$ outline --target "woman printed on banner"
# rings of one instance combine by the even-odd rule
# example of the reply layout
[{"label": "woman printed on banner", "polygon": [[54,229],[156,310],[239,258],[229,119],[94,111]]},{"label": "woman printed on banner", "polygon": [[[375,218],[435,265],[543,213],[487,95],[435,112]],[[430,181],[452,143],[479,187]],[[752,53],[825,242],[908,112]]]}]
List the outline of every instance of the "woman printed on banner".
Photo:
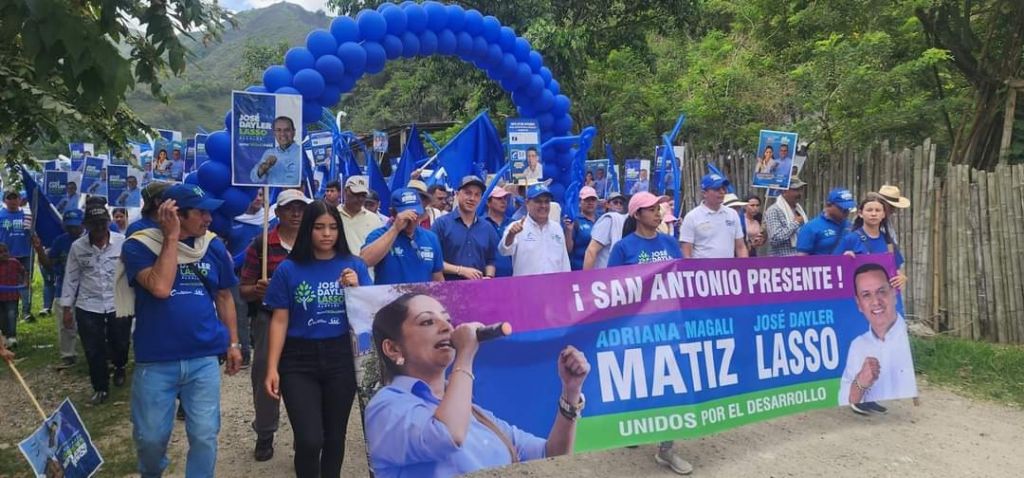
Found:
[{"label": "woman printed on banner", "polygon": [[447,310],[437,299],[423,293],[406,293],[382,308],[375,315],[372,327],[374,346],[380,364],[382,388],[371,399],[365,413],[366,435],[371,466],[378,477],[414,476],[421,477],[444,477],[460,475],[486,468],[571,453],[575,439],[576,421],[583,406],[582,385],[590,370],[590,365],[582,352],[571,346],[565,347],[555,360],[562,387],[560,399],[551,398],[551,406],[559,409],[547,438],[537,437],[502,420],[472,402],[474,381],[473,364],[479,345],[476,332],[483,325],[474,321],[454,326]]}]

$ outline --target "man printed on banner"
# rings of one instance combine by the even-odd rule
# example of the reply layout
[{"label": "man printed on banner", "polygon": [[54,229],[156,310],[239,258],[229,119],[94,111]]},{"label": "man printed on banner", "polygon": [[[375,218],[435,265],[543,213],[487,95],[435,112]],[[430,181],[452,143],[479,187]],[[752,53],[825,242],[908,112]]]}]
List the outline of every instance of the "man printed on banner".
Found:
[{"label": "man printed on banner", "polygon": [[295,140],[296,129],[293,120],[286,116],[278,116],[273,123],[273,130],[275,141],[275,146],[266,150],[257,164],[250,173],[250,179],[253,183],[277,185],[292,185],[300,183],[301,171],[302,147]]},{"label": "man printed on banner", "polygon": [[543,177],[543,165],[540,160],[540,156],[536,147],[529,147],[526,151],[527,165],[523,172],[525,181],[529,183],[538,181]]},{"label": "man printed on banner", "polygon": [[126,179],[127,188],[115,199],[114,204],[115,206],[128,207],[141,207],[141,191],[138,179],[135,175],[129,174]]}]

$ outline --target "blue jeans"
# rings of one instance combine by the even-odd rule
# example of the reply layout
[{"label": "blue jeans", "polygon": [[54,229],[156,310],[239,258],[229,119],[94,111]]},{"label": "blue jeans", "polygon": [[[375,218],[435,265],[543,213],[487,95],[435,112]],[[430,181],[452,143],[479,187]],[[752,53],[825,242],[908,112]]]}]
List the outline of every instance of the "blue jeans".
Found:
[{"label": "blue jeans", "polygon": [[143,478],[160,477],[169,463],[166,452],[174,422],[176,397],[180,397],[182,405],[186,412],[186,432],[189,443],[185,472],[186,477],[214,477],[217,452],[217,441],[220,425],[220,392],[221,376],[217,357],[212,356],[178,361],[143,363],[136,363],[134,371],[131,400],[131,411],[133,426],[133,437],[137,451],[139,472]]}]

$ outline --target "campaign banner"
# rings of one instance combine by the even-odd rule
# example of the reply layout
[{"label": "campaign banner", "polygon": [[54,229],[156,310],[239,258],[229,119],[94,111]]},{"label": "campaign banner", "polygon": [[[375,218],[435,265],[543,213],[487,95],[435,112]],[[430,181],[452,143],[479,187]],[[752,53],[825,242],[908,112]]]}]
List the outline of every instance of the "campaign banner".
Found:
[{"label": "campaign banner", "polygon": [[88,156],[93,156],[94,146],[92,143],[85,143],[80,142],[76,143],[69,143],[70,160],[81,162]]},{"label": "campaign banner", "polygon": [[788,189],[794,166],[794,160],[793,155],[796,150],[798,137],[797,133],[766,130],[760,130],[759,142],[752,182],[753,187],[759,187],[783,189]]},{"label": "campaign banner", "polygon": [[303,137],[302,112],[302,97],[297,95],[268,94],[232,91],[232,139],[231,160],[232,184],[236,186],[250,186],[299,187],[302,179],[302,144],[295,139]]},{"label": "campaign banner", "polygon": [[512,180],[517,184],[528,184],[539,181],[543,176],[543,164],[540,153],[540,136],[538,122],[533,119],[513,118],[508,120],[507,127],[509,157]]},{"label": "campaign banner", "polygon": [[389,142],[388,134],[384,131],[379,131],[375,130],[373,133],[373,151],[379,153],[383,153],[388,150]]},{"label": "campaign banner", "polygon": [[27,438],[19,443],[19,449],[31,466],[35,477],[45,477],[86,478],[93,476],[105,462],[95,446],[76,409],[67,397],[55,412]]},{"label": "campaign banner", "polygon": [[48,170],[44,172],[44,185],[45,196],[50,203],[56,205],[66,196],[68,179],[68,172]]},{"label": "campaign banner", "polygon": [[333,136],[331,132],[325,131],[312,133],[309,138],[309,146],[306,152],[308,157],[312,160],[317,168],[326,167],[333,155]]},{"label": "campaign banner", "polygon": [[112,206],[119,207],[141,207],[141,191],[137,177],[130,176],[128,166],[111,165],[107,167],[108,199]]},{"label": "campaign banner", "polygon": [[185,147],[181,132],[168,130],[157,130],[158,135],[153,144],[153,158],[150,164],[151,179],[170,182],[183,182],[184,156],[183,151]]},{"label": "campaign banner", "polygon": [[[559,413],[559,400],[572,384],[560,375],[560,356],[570,345],[582,352],[590,366],[589,374],[574,383],[586,398],[581,417],[576,421],[575,452],[699,437],[786,415],[862,402],[910,398],[918,396],[906,324],[897,305],[899,293],[888,284],[896,270],[892,255],[872,255],[665,261],[596,270],[501,279],[346,288],[348,319],[354,335],[356,372],[362,400],[369,399],[364,420],[371,466],[399,469],[416,464],[419,457],[394,452],[416,448],[410,441],[429,424],[387,413],[418,399],[407,392],[412,380],[389,381],[387,395],[374,397],[381,371],[427,381],[418,374],[444,373],[457,354],[446,341],[452,336],[446,324],[509,322],[513,334],[482,343],[472,363],[473,404],[502,421],[536,437],[547,437]],[[510,307],[509,290],[530,290],[530,294],[518,294]],[[374,350],[384,350],[389,362],[378,361]],[[429,405],[421,420],[433,420]]]},{"label": "campaign banner", "polygon": [[585,169],[586,171],[585,184],[594,188],[600,199],[606,198],[609,193],[614,191],[609,173],[609,159],[603,159],[589,160],[585,161]]},{"label": "campaign banner", "polygon": [[628,159],[624,161],[625,169],[624,185],[626,194],[631,195],[650,190],[650,160],[636,159]]},{"label": "campaign banner", "polygon": [[106,180],[105,159],[97,157],[87,157],[82,172],[82,179],[81,190],[88,195],[106,196]]}]

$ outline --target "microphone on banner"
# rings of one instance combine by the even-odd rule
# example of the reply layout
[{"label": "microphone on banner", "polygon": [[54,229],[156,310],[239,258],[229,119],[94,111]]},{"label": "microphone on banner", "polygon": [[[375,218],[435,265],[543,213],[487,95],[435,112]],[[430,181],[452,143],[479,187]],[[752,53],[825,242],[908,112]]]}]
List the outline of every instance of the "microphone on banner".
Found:
[{"label": "microphone on banner", "polygon": [[502,322],[485,326],[476,329],[476,334],[478,342],[482,342],[507,336],[512,333],[512,326],[507,322]]}]

